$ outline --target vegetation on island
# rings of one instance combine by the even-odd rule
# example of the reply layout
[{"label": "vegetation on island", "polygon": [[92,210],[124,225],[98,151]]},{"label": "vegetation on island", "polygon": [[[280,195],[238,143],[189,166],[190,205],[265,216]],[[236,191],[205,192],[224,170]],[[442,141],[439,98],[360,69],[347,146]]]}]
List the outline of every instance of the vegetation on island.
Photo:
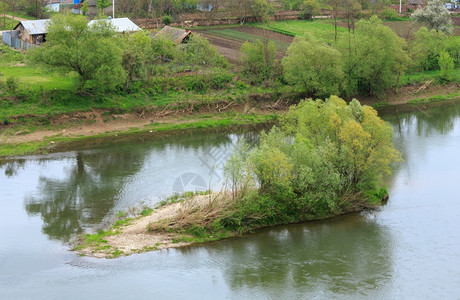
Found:
[{"label": "vegetation on island", "polygon": [[382,176],[390,172],[390,164],[401,160],[401,155],[394,147],[392,140],[393,133],[391,126],[378,117],[377,112],[369,106],[362,106],[356,99],[348,103],[338,97],[333,96],[326,100],[305,100],[292,107],[282,119],[280,127],[274,127],[270,132],[262,134],[260,145],[252,149],[242,141],[229,159],[225,167],[225,175],[229,190],[224,200],[212,201],[201,207],[196,207],[186,216],[182,215],[150,224],[149,231],[166,231],[193,235],[200,237],[209,237],[227,232],[246,232],[260,227],[320,219],[378,206],[386,196],[386,190],[382,186]]}]

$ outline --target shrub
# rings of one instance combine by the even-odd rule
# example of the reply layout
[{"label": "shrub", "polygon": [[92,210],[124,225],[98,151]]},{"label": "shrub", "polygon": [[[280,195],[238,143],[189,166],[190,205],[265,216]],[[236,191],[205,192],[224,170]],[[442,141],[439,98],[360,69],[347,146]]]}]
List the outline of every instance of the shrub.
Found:
[{"label": "shrub", "polygon": [[162,19],[163,24],[167,26],[171,24],[172,20],[172,17],[169,15],[165,15],[167,16],[163,16]]},{"label": "shrub", "polygon": [[267,83],[274,80],[276,59],[276,47],[273,41],[263,42],[258,39],[256,43],[252,43],[246,42],[241,48],[241,52],[242,54],[241,59],[243,67],[243,73],[250,83],[253,84]]},{"label": "shrub", "polygon": [[382,10],[380,14],[380,18],[385,20],[393,20],[398,18],[398,14],[394,9],[390,8],[386,8]]},{"label": "shrub", "polygon": [[452,73],[454,69],[454,62],[452,58],[450,56],[448,52],[444,51],[442,51],[439,56],[438,63],[441,71],[439,75],[441,81],[444,82],[448,82],[452,80]]},{"label": "shrub", "polygon": [[18,88],[18,86],[17,79],[14,77],[8,77],[6,81],[6,88],[8,92],[9,93],[13,95],[17,92]]}]

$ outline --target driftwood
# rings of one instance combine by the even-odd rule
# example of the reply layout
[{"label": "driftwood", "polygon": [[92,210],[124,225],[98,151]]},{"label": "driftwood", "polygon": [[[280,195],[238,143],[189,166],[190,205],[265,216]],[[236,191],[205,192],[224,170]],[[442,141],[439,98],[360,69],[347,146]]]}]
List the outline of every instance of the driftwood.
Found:
[{"label": "driftwood", "polygon": [[425,84],[423,85],[418,89],[414,92],[412,93],[415,94],[416,94],[422,90],[425,90],[428,86],[429,85],[434,81],[432,80],[428,80],[430,81],[425,82]]}]

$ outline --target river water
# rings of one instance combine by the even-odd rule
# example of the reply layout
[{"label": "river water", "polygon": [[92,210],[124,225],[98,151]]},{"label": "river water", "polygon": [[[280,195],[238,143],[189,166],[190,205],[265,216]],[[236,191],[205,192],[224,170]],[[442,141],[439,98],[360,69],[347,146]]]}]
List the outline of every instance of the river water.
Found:
[{"label": "river water", "polygon": [[388,204],[376,211],[346,216],[326,221],[264,229],[246,237],[180,249],[170,249],[109,260],[81,257],[69,251],[68,241],[82,232],[92,232],[110,223],[118,212],[156,203],[172,193],[196,189],[217,188],[223,183],[221,166],[241,137],[257,143],[257,129],[231,132],[188,132],[177,134],[133,137],[128,140],[105,141],[79,146],[80,150],[28,157],[0,162],[0,299],[209,299],[234,298],[247,299],[460,299],[460,104],[446,104],[434,108],[408,113],[397,112],[399,108],[391,108],[382,116],[394,126],[396,147],[403,153],[404,161],[396,165],[394,174],[387,178],[390,195]]}]

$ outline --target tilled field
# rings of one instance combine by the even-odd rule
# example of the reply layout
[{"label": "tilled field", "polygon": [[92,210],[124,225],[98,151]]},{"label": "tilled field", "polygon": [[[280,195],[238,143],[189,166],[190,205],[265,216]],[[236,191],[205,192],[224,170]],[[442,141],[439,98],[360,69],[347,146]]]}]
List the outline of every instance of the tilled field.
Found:
[{"label": "tilled field", "polygon": [[204,36],[218,49],[218,51],[232,63],[238,63],[240,56],[240,48],[246,41],[255,42],[259,39],[262,40],[270,40],[274,42],[277,48],[279,57],[282,57],[293,40],[293,37],[267,30],[257,28],[250,26],[242,26],[240,27],[231,27],[215,29],[216,28],[195,30],[195,31]]}]

